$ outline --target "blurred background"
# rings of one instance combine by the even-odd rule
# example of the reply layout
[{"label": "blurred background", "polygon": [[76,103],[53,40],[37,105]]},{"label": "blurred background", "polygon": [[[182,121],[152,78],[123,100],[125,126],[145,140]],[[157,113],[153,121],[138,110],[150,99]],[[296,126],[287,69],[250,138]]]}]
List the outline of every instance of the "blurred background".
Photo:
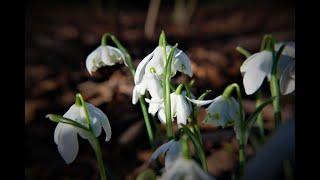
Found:
[{"label": "blurred background", "polygon": [[[53,136],[56,124],[45,118],[47,113],[64,114],[74,102],[74,97],[77,92],[81,92],[85,100],[97,106],[105,112],[109,118],[113,133],[111,141],[102,145],[104,160],[115,179],[135,179],[136,175],[148,167],[147,162],[152,153],[149,144],[140,108],[131,104],[133,80],[128,70],[122,65],[102,68],[91,77],[87,71],[85,65],[86,56],[99,45],[101,36],[107,32],[113,33],[129,51],[136,65],[157,46],[160,31],[165,30],[169,44],[179,43],[179,47],[191,57],[195,83],[192,91],[197,97],[208,89],[214,91],[207,96],[209,100],[220,94],[228,84],[235,82],[242,86],[242,78],[239,68],[245,58],[235,51],[235,47],[240,45],[252,52],[258,51],[264,34],[271,33],[280,41],[295,40],[294,7],[293,2],[285,0],[280,1],[262,0],[178,0],[151,0],[152,4],[146,0],[133,1],[129,0],[46,0],[27,0],[25,7],[25,141],[26,156],[25,165],[25,179],[98,179],[99,175],[96,169],[95,156],[87,141],[80,139],[79,153],[75,161],[70,165],[66,165],[58,152]],[[222,179],[229,179],[237,164],[237,153],[238,147],[232,127],[223,129],[212,126],[202,125],[202,130],[210,174]],[[258,129],[254,128],[246,152],[250,159],[261,145],[258,139]],[[283,100],[283,120],[294,118],[294,100],[289,96]],[[264,111],[264,119],[267,135],[274,127],[272,107],[268,106]],[[253,112],[255,105],[254,97],[244,96],[245,113]],[[191,81],[184,76],[180,75],[173,80],[177,82]],[[263,96],[268,97],[268,87],[265,83]],[[205,114],[202,108],[199,123],[203,120]]]}]

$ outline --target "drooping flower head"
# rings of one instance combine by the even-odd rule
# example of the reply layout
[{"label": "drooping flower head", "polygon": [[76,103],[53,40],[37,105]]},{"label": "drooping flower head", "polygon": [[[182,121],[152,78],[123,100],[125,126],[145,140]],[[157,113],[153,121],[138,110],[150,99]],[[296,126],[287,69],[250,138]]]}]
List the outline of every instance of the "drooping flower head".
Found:
[{"label": "drooping flower head", "polygon": [[163,154],[165,155],[165,169],[170,169],[172,165],[175,160],[182,156],[182,146],[180,141],[177,141],[173,139],[173,140],[168,141],[168,142],[163,144],[155,150],[150,159],[150,161],[154,161],[155,160]]},{"label": "drooping flower head", "polygon": [[[263,82],[266,77],[270,78],[272,67],[273,61],[272,52],[267,50],[262,51],[254,54],[245,60],[240,68],[240,72],[242,73],[243,77],[243,83],[245,90],[246,94],[250,95],[254,93],[259,89]],[[285,43],[286,45],[281,55],[278,65],[278,73],[281,78],[283,74],[285,76],[288,75],[284,73],[285,69],[291,64],[294,63],[295,55],[295,49],[294,42]],[[285,91],[281,92],[287,94],[294,90],[294,81],[290,83],[292,83],[288,89],[291,91]],[[278,51],[283,43],[275,44],[275,51]],[[284,77],[285,79],[288,77]],[[287,81],[283,82],[286,83]],[[293,83],[293,88],[292,86]]]},{"label": "drooping flower head", "polygon": [[101,67],[106,66],[111,66],[116,64],[117,63],[121,63],[125,62],[125,54],[119,49],[111,46],[105,45],[101,45],[97,48],[87,56],[86,61],[86,67],[89,73],[91,74]]},{"label": "drooping flower head", "polygon": [[[150,93],[152,97],[158,100],[163,98],[163,95],[160,95],[162,91],[161,81],[163,73],[165,66],[165,60],[163,55],[163,51],[161,46],[157,46],[155,50],[144,58],[139,64],[136,70],[134,78],[135,86],[133,90],[133,95],[132,104],[136,104],[140,96],[145,94],[145,89]],[[172,64],[172,75],[175,75],[177,71],[179,71],[191,77],[193,74],[191,68],[191,63],[189,58],[182,50],[176,49],[174,53]],[[166,47],[167,57],[172,47],[168,45]],[[155,97],[151,94],[155,94],[158,96]]]},{"label": "drooping flower head", "polygon": [[240,117],[240,106],[237,100],[236,100],[232,97],[226,97],[222,95],[219,96],[212,100],[197,100],[188,98],[188,100],[197,105],[198,106],[203,106],[209,104],[210,104],[208,108],[206,109],[207,115],[204,121],[206,123],[211,124],[217,126],[225,127],[235,122],[235,121],[239,121]]},{"label": "drooping flower head", "polygon": [[[78,139],[77,135],[79,134],[81,137],[90,141],[92,137],[90,133],[97,137],[101,134],[103,128],[106,135],[105,141],[109,141],[111,137],[111,128],[107,116],[99,109],[95,107],[89,103],[84,103],[83,105],[73,104],[69,109],[63,116],[63,117],[74,121],[78,123],[88,129],[86,130],[76,126],[62,122],[59,122],[56,127],[54,133],[54,140],[58,147],[59,152],[67,164],[69,164],[74,161],[78,153],[79,146],[78,143]],[[90,121],[90,125],[91,129],[89,133],[89,127],[88,120]],[[53,119],[52,115],[47,115],[48,118]],[[86,115],[86,108],[88,113],[88,118]],[[86,107],[85,109],[84,104]]]},{"label": "drooping flower head", "polygon": [[[172,117],[177,117],[177,122],[179,128],[181,124],[182,124],[186,125],[188,117],[190,116],[192,112],[192,108],[190,103],[187,100],[185,91],[180,94],[178,94],[174,92],[170,94],[171,104],[171,111]],[[150,104],[149,105],[148,112],[154,116],[158,111],[158,118],[162,124],[166,124],[166,120],[165,116],[164,105],[163,99],[160,100],[152,98],[153,99],[146,99],[146,102]]]}]

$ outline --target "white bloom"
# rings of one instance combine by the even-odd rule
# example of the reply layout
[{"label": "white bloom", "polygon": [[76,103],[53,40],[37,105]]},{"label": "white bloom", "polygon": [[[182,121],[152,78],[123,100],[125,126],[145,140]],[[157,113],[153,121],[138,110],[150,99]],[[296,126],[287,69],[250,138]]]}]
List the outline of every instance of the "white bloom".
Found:
[{"label": "white bloom", "polygon": [[[160,77],[163,74],[165,62],[163,58],[163,51],[161,46],[158,46],[155,50],[144,58],[139,64],[136,70],[135,76],[134,78],[135,84],[137,84],[141,81],[142,81],[144,75],[147,74],[151,73],[155,74]],[[188,76],[192,77],[193,74],[191,68],[191,63],[189,58],[182,50],[176,49],[174,53],[174,55],[172,63],[172,73],[174,74],[178,71],[183,72],[183,73],[188,75]],[[170,46],[166,46],[166,53],[168,57],[172,47]]]},{"label": "white bloom", "polygon": [[168,169],[169,169],[175,160],[181,156],[182,156],[182,146],[180,142],[181,141],[170,140],[169,142],[165,143],[156,149],[156,150],[152,155],[150,159],[150,161],[156,160],[161,154],[165,154],[165,168]]},{"label": "white bloom", "polygon": [[[54,134],[54,140],[58,147],[59,152],[67,164],[73,162],[77,155],[79,146],[78,141],[77,134],[79,134],[82,138],[90,140],[90,137],[85,130],[71,125],[59,122],[56,127]],[[109,141],[111,137],[111,128],[107,116],[99,109],[93,106],[92,104],[86,103],[87,108],[93,133],[97,138],[101,133],[101,129],[102,127],[106,134],[106,141]],[[63,116],[63,117],[71,119],[81,124],[86,127],[88,127],[86,122],[84,108],[75,104],[70,107],[70,108]]]},{"label": "white bloom", "polygon": [[[187,100],[186,101],[185,91],[181,94],[177,94],[174,92],[170,94],[171,106],[171,113],[172,117],[177,117],[177,123],[180,128],[181,123],[182,124],[186,125],[188,117],[190,116],[192,111],[191,106]],[[146,102],[149,103],[149,107],[148,112],[154,116],[158,111],[158,119],[159,119],[161,123],[166,124],[166,120],[163,99],[158,99],[152,98],[151,100],[146,98]]]},{"label": "white bloom", "polygon": [[132,103],[135,104],[137,103],[140,96],[144,95],[146,90],[150,93],[151,97],[157,100],[159,100],[163,99],[163,90],[160,83],[160,79],[154,74],[148,74],[143,77],[142,81],[136,84],[133,90]]},{"label": "white bloom", "polygon": [[282,75],[281,74],[280,83],[280,89],[282,94],[284,95],[292,93],[295,89],[295,62],[292,62],[291,64],[286,67]]},{"label": "white bloom", "polygon": [[170,98],[171,96],[171,112],[173,117],[177,117],[177,123],[179,127],[180,125],[181,124],[187,125],[187,119],[191,114],[192,111],[191,106],[187,100],[184,95],[178,94],[174,93],[171,93]]},{"label": "white bloom", "polygon": [[205,120],[205,123],[213,124],[214,125],[224,127],[230,124],[240,120],[240,106],[238,102],[232,97],[225,97],[221,95],[212,100],[199,100],[187,99],[189,100],[193,103],[199,106],[205,105],[211,103],[207,109],[206,108],[207,114],[207,116]]},{"label": "white bloom", "polygon": [[180,157],[173,162],[172,166],[163,173],[160,179],[163,180],[214,180],[215,178],[204,172],[198,164],[192,160],[188,159],[184,159],[183,157]]},{"label": "white bloom", "polygon": [[[252,55],[244,61],[241,67],[240,66],[240,70],[243,76],[243,82],[246,94],[250,95],[254,93],[259,89],[263,82],[265,78],[266,77],[270,78],[273,60],[272,57],[272,52],[265,50],[260,52],[259,52]],[[294,42],[290,43],[288,43],[285,47],[283,51],[279,61],[278,68],[279,75],[282,75],[286,67],[293,62],[295,57],[295,53]],[[278,51],[281,45],[281,43],[275,45],[275,50]]]},{"label": "white bloom", "polygon": [[282,55],[288,56],[292,58],[295,58],[295,42],[291,41],[287,42],[283,42],[277,43],[275,45],[275,49],[277,52],[284,43],[286,45],[283,51],[282,50]]},{"label": "white bloom", "polygon": [[105,66],[111,66],[117,63],[121,63],[125,62],[125,56],[121,50],[117,48],[111,46],[105,45],[107,46],[101,45],[88,55],[86,59],[86,66],[89,73],[92,74],[92,72],[94,72],[99,68]]}]

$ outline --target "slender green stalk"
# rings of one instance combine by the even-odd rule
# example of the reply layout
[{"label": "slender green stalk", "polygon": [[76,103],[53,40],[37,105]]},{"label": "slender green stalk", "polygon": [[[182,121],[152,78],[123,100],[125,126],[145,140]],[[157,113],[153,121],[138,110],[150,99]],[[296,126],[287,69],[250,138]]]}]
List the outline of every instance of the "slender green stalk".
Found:
[{"label": "slender green stalk", "polygon": [[[101,45],[107,45],[107,39],[109,36],[114,43],[126,56],[126,63],[133,77],[134,77],[135,73],[135,68],[132,62],[132,59],[130,55],[127,50],[113,34],[109,33],[105,33],[102,38],[101,41]],[[144,120],[146,126],[149,139],[152,149],[156,148],[155,147],[155,144],[153,130],[152,131],[151,121],[148,114],[145,99],[144,101],[144,96],[141,96],[139,99],[141,109],[143,114]],[[154,119],[152,119],[153,123],[154,124],[156,125],[156,123]],[[157,128],[155,125],[156,131],[157,129]]]},{"label": "slender green stalk", "polygon": [[182,144],[182,149],[183,155],[185,159],[190,159],[190,153],[188,141],[186,137],[182,136],[181,140]]},{"label": "slender green stalk", "polygon": [[90,141],[95,153],[97,159],[98,167],[100,174],[100,179],[103,180],[107,180],[106,176],[106,172],[103,161],[100,147],[100,144],[97,138],[95,137],[93,137],[92,140],[93,140],[92,142]]},{"label": "slender green stalk", "polygon": [[173,57],[174,52],[177,46],[177,44],[172,48],[170,52],[169,57],[167,57],[166,52],[166,47],[167,45],[165,36],[164,31],[162,31],[159,40],[159,44],[162,48],[163,52],[163,58],[165,66],[165,70],[163,78],[164,98],[165,108],[164,106],[166,118],[167,134],[168,139],[170,139],[174,138],[173,127],[172,123],[171,106],[170,92],[171,70],[171,65]]},{"label": "slender green stalk", "polygon": [[271,95],[275,98],[273,102],[274,113],[275,125],[276,129],[281,123],[281,114],[280,97],[279,82],[277,78],[275,75],[271,75],[271,83],[270,81]]},{"label": "slender green stalk", "polygon": [[239,143],[239,153],[240,171],[240,175],[242,178],[244,174],[245,160],[245,141],[246,123],[244,117],[244,113],[243,109],[242,98],[240,88],[238,84],[237,83],[233,83],[227,87],[223,93],[223,96],[228,97],[230,97],[233,90],[235,89],[237,94],[238,101],[240,106],[239,111],[240,109],[240,136],[238,141]]},{"label": "slender green stalk", "polygon": [[170,77],[167,75],[165,75],[165,79],[164,84],[165,89],[164,93],[165,105],[166,123],[167,127],[167,137],[170,139],[172,139],[174,136],[172,124],[171,106],[170,89],[170,85],[169,87],[170,81]]},{"label": "slender green stalk", "polygon": [[146,125],[148,135],[149,139],[150,145],[152,148],[153,149],[155,149],[154,136],[152,129],[152,128],[149,118],[147,110],[145,103],[144,97],[143,96],[139,98],[141,108],[143,113],[145,125]]},{"label": "slender green stalk", "polygon": [[91,132],[92,127],[91,129],[91,123],[87,107],[85,101],[83,99],[82,95],[79,93],[77,93],[76,96],[76,104],[80,105],[83,109],[85,113],[85,119],[88,126],[88,128]]},{"label": "slender green stalk", "polygon": [[[264,143],[265,139],[264,125],[263,116],[261,112],[260,112],[257,118],[257,123],[259,127],[259,131],[261,140],[262,143],[263,141]],[[256,107],[259,107],[262,103],[261,90],[259,90],[257,94],[256,101]]]},{"label": "slender green stalk", "polygon": [[285,45],[281,46],[278,52],[275,52],[273,49],[273,63],[272,67],[270,85],[270,89],[272,97],[274,97],[273,103],[274,113],[275,124],[275,128],[277,128],[280,126],[281,122],[281,115],[280,96],[280,87],[279,80],[277,76],[278,63],[280,58],[280,56],[285,46],[283,46]]},{"label": "slender green stalk", "polygon": [[206,161],[205,152],[201,143],[194,133],[189,129],[191,128],[187,126],[182,124],[182,129],[184,132],[189,138],[191,140],[196,151],[196,156],[200,159],[201,165],[204,171],[207,172],[208,172],[207,162]]}]

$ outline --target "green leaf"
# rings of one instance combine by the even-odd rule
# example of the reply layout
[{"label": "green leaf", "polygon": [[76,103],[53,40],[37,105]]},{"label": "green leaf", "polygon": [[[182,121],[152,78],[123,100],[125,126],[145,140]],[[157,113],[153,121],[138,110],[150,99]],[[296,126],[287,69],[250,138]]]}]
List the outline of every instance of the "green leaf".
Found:
[{"label": "green leaf", "polygon": [[213,91],[211,90],[207,90],[200,96],[199,96],[198,100],[202,100],[211,92]]},{"label": "green leaf", "polygon": [[163,30],[162,29],[159,39],[159,46],[164,46],[165,47],[167,43],[165,34]]},{"label": "green leaf", "polygon": [[239,53],[243,55],[247,58],[249,58],[251,55],[251,53],[242,47],[241,46],[237,46],[236,49]]},{"label": "green leaf", "polygon": [[276,53],[276,59],[278,59],[278,61],[286,45],[284,44],[282,44],[279,49]]},{"label": "green leaf", "polygon": [[76,127],[80,128],[84,130],[89,131],[89,129],[84,126],[76,121],[72,120],[73,119],[66,118],[62,116],[54,114],[50,114],[46,115],[46,118],[48,118],[52,121],[58,123],[62,123],[69,124]]},{"label": "green leaf", "polygon": [[249,117],[246,122],[247,122],[246,127],[246,128],[249,132],[252,126],[255,122],[257,118],[257,117],[261,111],[262,111],[265,106],[267,106],[267,105],[272,103],[274,98],[271,98],[267,100],[260,104],[255,110]]},{"label": "green leaf", "polygon": [[200,159],[202,166],[202,168],[206,171],[208,170],[207,167],[206,159],[205,154],[203,150],[203,146],[202,148],[201,144],[196,136],[192,133],[188,127],[188,126],[182,124],[182,129],[187,135],[192,142],[195,148],[196,152],[196,156]]}]

